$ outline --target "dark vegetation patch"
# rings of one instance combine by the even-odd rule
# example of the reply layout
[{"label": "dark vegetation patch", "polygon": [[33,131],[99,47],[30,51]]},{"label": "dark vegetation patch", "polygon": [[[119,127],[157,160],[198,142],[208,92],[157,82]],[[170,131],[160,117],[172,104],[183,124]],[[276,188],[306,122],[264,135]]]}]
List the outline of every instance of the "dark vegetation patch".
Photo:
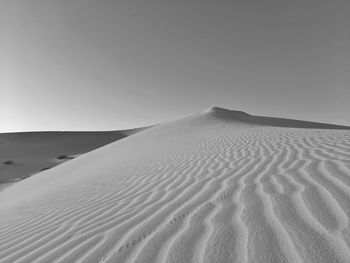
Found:
[{"label": "dark vegetation patch", "polygon": [[74,157],[66,155],[67,154],[61,154],[57,156],[57,159],[61,160],[65,160],[74,159]]},{"label": "dark vegetation patch", "polygon": [[14,161],[12,160],[7,160],[2,163],[5,165],[13,165],[14,163]]}]

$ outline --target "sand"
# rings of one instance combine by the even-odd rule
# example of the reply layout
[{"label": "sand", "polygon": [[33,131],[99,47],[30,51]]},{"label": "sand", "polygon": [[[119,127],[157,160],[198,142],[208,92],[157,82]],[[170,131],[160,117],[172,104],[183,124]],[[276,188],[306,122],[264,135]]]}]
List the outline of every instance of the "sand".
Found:
[{"label": "sand", "polygon": [[228,262],[306,262],[311,263],[350,262],[350,129],[346,127],[248,115],[242,112],[213,108],[156,126],[95,150],[8,187],[0,192],[0,262],[18,263],[39,262],[138,262],[143,263],[176,262],[186,263],[193,262],[219,263]]},{"label": "sand", "polygon": [[[80,155],[133,134],[146,128],[138,128],[129,130],[94,132],[31,132],[9,133],[0,133],[0,190],[8,183],[12,183],[26,178],[43,170],[52,168],[62,163],[70,160]],[[13,164],[5,164],[3,163],[10,160],[13,161]],[[66,158],[57,158],[61,155],[66,155]]]}]

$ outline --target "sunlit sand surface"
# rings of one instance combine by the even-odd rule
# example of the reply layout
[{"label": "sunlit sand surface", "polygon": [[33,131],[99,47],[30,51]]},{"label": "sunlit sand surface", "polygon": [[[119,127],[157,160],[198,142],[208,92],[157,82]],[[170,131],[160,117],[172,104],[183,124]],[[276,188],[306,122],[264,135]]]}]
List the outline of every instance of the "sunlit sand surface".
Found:
[{"label": "sunlit sand surface", "polygon": [[41,262],[45,263],[62,262],[130,262],[150,263],[167,262],[175,263],[204,262],[208,263],[239,262],[304,262],[311,263],[350,262],[350,129],[346,127],[281,119],[252,116],[242,112],[212,108],[207,110],[156,126],[112,143],[3,189],[0,194],[0,262],[16,263]]}]

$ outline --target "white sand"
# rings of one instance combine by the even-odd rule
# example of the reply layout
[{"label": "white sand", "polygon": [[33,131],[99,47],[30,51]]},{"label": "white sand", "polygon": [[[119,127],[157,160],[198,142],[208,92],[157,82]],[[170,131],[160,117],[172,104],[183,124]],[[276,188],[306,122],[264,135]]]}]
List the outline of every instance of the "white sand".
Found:
[{"label": "white sand", "polygon": [[[0,192],[0,262],[18,263],[39,262],[136,262],[145,263],[168,262],[218,262],[313,262],[317,263],[350,262],[350,130],[341,127],[271,118],[255,117],[243,113],[215,108],[155,127],[103,147],[15,184]],[[329,129],[315,129],[325,127]]]}]

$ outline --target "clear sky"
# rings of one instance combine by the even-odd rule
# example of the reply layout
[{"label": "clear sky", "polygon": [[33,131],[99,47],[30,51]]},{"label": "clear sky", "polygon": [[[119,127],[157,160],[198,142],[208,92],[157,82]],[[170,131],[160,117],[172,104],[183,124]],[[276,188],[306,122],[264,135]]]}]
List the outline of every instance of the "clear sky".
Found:
[{"label": "clear sky", "polygon": [[350,0],[139,0],[0,0],[0,132],[38,130],[104,130],[128,128],[152,124],[175,118],[213,106],[245,111],[252,114],[284,117],[350,125]]}]

